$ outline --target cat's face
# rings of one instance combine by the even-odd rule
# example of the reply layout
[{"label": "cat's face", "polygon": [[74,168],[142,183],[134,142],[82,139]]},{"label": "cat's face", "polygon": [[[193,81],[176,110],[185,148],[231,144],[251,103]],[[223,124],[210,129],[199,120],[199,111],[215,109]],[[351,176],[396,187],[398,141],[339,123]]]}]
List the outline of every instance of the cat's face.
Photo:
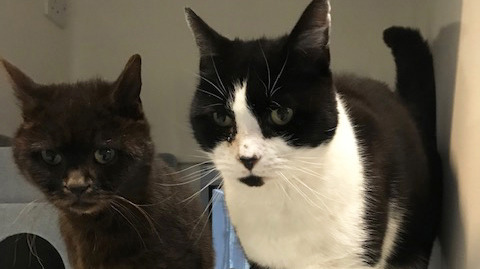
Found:
[{"label": "cat's face", "polygon": [[22,107],[23,121],[18,129],[14,141],[14,158],[21,172],[44,192],[49,200],[62,210],[84,214],[95,213],[108,207],[119,196],[127,198],[141,193],[145,186],[153,153],[148,124],[144,118],[139,97],[141,85],[140,70],[140,59],[137,55],[132,57],[117,81],[111,83],[99,80],[69,84],[43,85],[36,84],[19,70],[9,63],[4,63]]},{"label": "cat's face", "polygon": [[187,19],[193,31],[201,53],[199,82],[191,108],[191,123],[195,137],[203,149],[211,154],[213,161],[224,177],[235,178],[250,186],[260,186],[270,179],[275,177],[295,156],[328,142],[334,134],[337,123],[336,102],[329,65],[329,51],[328,46],[330,15],[328,2],[323,0],[311,2],[290,35],[275,40],[263,39],[249,41],[229,40],[215,32],[192,11],[187,9]]}]

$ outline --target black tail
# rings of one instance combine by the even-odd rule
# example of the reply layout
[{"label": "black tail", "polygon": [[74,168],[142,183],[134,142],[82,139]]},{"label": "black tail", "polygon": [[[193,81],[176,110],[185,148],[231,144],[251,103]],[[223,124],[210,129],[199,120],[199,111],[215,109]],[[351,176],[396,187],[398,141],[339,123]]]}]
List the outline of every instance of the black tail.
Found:
[{"label": "black tail", "polygon": [[431,188],[432,216],[438,225],[441,216],[442,192],[442,180],[443,176],[442,163],[437,150],[436,121],[436,97],[434,71],[432,55],[427,42],[422,37],[419,31],[407,28],[397,27],[392,27],[384,30],[384,41],[391,48],[395,61],[397,69],[397,80],[396,84],[398,93],[406,104],[415,120],[422,136],[429,164],[431,176]]},{"label": "black tail", "polygon": [[434,72],[432,55],[430,51],[428,43],[423,39],[419,31],[410,28],[394,27],[390,27],[384,31],[383,35],[385,43],[390,47],[395,60],[397,71],[397,78],[396,85],[397,91],[406,104],[415,120],[422,135],[423,140],[428,152],[436,151],[436,101]]}]

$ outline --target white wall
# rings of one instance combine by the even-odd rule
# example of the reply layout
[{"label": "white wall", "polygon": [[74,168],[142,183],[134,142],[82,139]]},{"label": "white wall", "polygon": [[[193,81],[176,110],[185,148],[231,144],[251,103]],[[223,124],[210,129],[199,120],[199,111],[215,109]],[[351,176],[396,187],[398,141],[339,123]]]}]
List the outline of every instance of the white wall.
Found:
[{"label": "white wall", "polygon": [[389,49],[384,44],[382,36],[383,30],[393,25],[405,26],[419,28],[425,33],[427,29],[427,18],[424,13],[426,0],[404,0],[400,1],[392,0],[334,0],[332,4],[332,62],[334,70],[344,70],[377,79],[386,82],[391,86],[394,86],[395,76],[395,65]]},{"label": "white wall", "polygon": [[[452,170],[458,182],[459,214],[461,226],[451,226],[450,230],[463,229],[464,233],[461,237],[456,237],[449,241],[455,245],[462,242],[465,247],[465,253],[454,252],[454,254],[464,254],[464,268],[475,269],[480,267],[480,259],[479,255],[480,245],[480,213],[479,209],[480,203],[480,128],[480,78],[477,73],[480,66],[480,53],[477,48],[480,41],[480,20],[478,16],[480,5],[479,0],[464,0],[463,5],[457,70],[452,121],[450,152],[450,161]],[[450,268],[460,268],[454,265]]]},{"label": "white wall", "polygon": [[480,65],[480,54],[478,50],[480,27],[480,21],[478,15],[480,4],[478,0],[441,0],[433,3],[432,29],[434,55],[436,62],[438,101],[439,146],[445,166],[444,204],[443,229],[441,238],[443,251],[443,268],[450,269],[475,269],[480,268],[480,258],[478,254],[480,247],[480,212],[478,208],[480,201],[478,193],[480,192],[480,154],[478,150],[480,146],[480,81],[476,73]]},{"label": "white wall", "polygon": [[[69,39],[64,30],[60,29],[47,19],[43,14],[43,1],[11,0],[2,0],[0,3],[0,58],[4,58],[24,71],[36,81],[46,83],[64,81],[69,78]],[[0,133],[11,136],[20,122],[20,113],[10,85],[7,81],[3,68],[0,68]]]}]

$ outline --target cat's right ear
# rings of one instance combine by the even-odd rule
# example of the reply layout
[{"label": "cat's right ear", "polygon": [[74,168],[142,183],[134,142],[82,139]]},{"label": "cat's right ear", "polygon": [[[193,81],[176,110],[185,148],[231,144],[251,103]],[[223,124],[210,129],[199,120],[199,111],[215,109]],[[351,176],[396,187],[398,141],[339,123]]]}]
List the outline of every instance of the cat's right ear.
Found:
[{"label": "cat's right ear", "polygon": [[131,56],[124,68],[122,72],[115,82],[114,87],[113,98],[116,105],[123,114],[125,114],[124,116],[136,118],[143,115],[140,96],[141,89],[142,85],[141,70],[141,59],[140,55],[136,54]]},{"label": "cat's right ear", "polygon": [[289,37],[289,44],[294,50],[308,56],[310,58],[316,60],[321,59],[329,61],[329,42],[331,18],[330,11],[330,5],[329,0],[312,0],[301,16],[291,33]]},{"label": "cat's right ear", "polygon": [[194,11],[187,7],[185,9],[185,13],[186,19],[190,28],[194,35],[197,45],[199,48],[201,57],[210,56],[214,56],[220,53],[221,48],[226,45],[231,41],[218,33],[214,30],[199,17]]},{"label": "cat's right ear", "polygon": [[1,62],[6,72],[8,79],[14,90],[16,96],[21,103],[23,112],[27,111],[35,105],[35,99],[34,95],[39,86],[30,78],[19,69],[15,66],[4,59],[0,59],[0,63]]}]

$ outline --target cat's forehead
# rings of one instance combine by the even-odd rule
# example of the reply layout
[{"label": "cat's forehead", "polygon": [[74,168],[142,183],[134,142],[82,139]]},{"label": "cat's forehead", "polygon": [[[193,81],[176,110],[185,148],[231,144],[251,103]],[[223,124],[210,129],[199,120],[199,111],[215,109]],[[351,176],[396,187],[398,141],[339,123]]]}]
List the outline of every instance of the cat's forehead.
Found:
[{"label": "cat's forehead", "polygon": [[228,78],[230,80],[238,80],[246,77],[255,71],[261,73],[266,72],[266,65],[271,65],[272,68],[280,62],[285,59],[285,42],[284,38],[272,39],[263,38],[259,39],[245,41],[237,39],[214,55],[209,56],[205,56],[201,58],[200,72],[204,74],[216,76],[216,70],[220,76]]},{"label": "cat's forehead", "polygon": [[80,82],[72,84],[56,84],[45,86],[44,87],[43,91],[46,92],[45,97],[38,100],[39,101],[50,102],[54,105],[69,105],[90,106],[95,105],[94,99],[98,103],[106,100],[111,93],[113,88],[111,83],[105,82],[101,80],[95,80],[87,82]]},{"label": "cat's forehead", "polygon": [[25,121],[23,127],[28,130],[43,137],[53,138],[58,141],[64,141],[89,139],[97,133],[102,127],[115,125],[114,115],[111,112],[112,101],[108,94],[110,85],[106,83],[89,83],[65,84],[60,84],[44,86],[41,90],[44,94],[37,96],[34,100],[35,104],[33,110],[26,113]]},{"label": "cat's forehead", "polygon": [[222,98],[225,95],[226,106],[234,97],[237,86],[245,84],[248,95],[263,92],[263,98],[255,98],[262,100],[267,98],[266,91],[272,92],[280,84],[283,79],[280,72],[284,72],[288,57],[288,52],[285,48],[285,38],[271,39],[262,38],[248,41],[244,41],[237,39],[227,48],[217,55],[202,57],[200,68],[200,75],[204,78],[200,78],[200,89],[208,91]]},{"label": "cat's forehead", "polygon": [[69,118],[79,118],[92,117],[101,110],[112,103],[112,99],[109,95],[110,87],[107,83],[78,83],[76,84],[58,84],[45,86],[42,90],[45,94],[35,97],[34,100],[36,113],[33,115],[29,115],[33,118],[37,118],[35,114],[51,117],[52,120],[65,120]]}]

